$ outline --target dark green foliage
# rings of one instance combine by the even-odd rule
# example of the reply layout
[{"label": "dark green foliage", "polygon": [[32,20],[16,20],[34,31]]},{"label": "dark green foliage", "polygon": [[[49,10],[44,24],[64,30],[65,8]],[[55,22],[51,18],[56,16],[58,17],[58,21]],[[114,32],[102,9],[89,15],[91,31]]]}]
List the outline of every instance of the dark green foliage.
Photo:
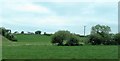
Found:
[{"label": "dark green foliage", "polygon": [[[64,31],[60,31],[56,32],[53,36],[52,34],[52,41],[50,41],[54,44],[62,45],[71,46],[79,45],[79,41],[78,36],[72,34],[68,31],[66,31],[62,30]],[[63,42],[66,41],[66,43],[64,45]]]},{"label": "dark green foliage", "polygon": [[98,45],[102,44],[107,45],[111,44],[113,41],[113,36],[110,34],[109,33],[111,30],[109,26],[101,25],[97,24],[99,25],[93,26],[91,30],[92,30],[89,38],[89,42],[94,45]]},{"label": "dark green foliage", "polygon": [[35,31],[35,34],[41,34],[41,31]]},{"label": "dark green foliage", "polygon": [[79,40],[78,36],[72,34],[71,33],[70,38],[65,45],[70,46],[78,46],[79,44]]},{"label": "dark green foliage", "polygon": [[17,39],[13,34],[7,33],[5,37],[12,41],[17,41]]},{"label": "dark green foliage", "polygon": [[0,34],[3,34],[1,35],[12,41],[17,41],[16,37],[10,32],[12,31],[4,28],[0,28]]},{"label": "dark green foliage", "polygon": [[117,33],[114,37],[114,39],[117,43],[118,44],[120,45],[120,33]]},{"label": "dark green foliage", "polygon": [[21,31],[21,34],[24,34],[24,31]]},{"label": "dark green foliage", "polygon": [[58,31],[57,33],[56,31],[54,35],[52,35],[52,41],[50,41],[54,44],[58,43],[56,44],[60,45],[63,45],[63,40],[67,40],[69,38],[70,32],[68,31]]},{"label": "dark green foliage", "polygon": [[95,35],[90,35],[90,40],[89,38],[90,41],[89,42],[93,45],[100,45],[102,42],[102,37],[98,34],[93,34]]},{"label": "dark green foliage", "polygon": [[3,36],[5,36],[6,33],[11,33],[11,30],[6,29],[3,27],[1,27],[0,30],[0,34]]},{"label": "dark green foliage", "polygon": [[17,41],[17,39],[13,34],[9,34],[10,39],[9,37],[9,39],[13,41]]},{"label": "dark green foliage", "polygon": [[52,36],[52,41],[50,42],[54,43],[52,44],[63,45],[63,40],[61,40],[58,36],[54,36],[53,38]]}]

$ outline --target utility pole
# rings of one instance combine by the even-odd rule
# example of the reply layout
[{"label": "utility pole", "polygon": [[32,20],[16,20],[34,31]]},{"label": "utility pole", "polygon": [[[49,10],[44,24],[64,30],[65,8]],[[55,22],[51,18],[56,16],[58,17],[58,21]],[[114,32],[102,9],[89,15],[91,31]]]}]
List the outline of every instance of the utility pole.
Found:
[{"label": "utility pole", "polygon": [[85,37],[85,33],[86,29],[85,30],[86,26],[84,26],[84,35]]}]

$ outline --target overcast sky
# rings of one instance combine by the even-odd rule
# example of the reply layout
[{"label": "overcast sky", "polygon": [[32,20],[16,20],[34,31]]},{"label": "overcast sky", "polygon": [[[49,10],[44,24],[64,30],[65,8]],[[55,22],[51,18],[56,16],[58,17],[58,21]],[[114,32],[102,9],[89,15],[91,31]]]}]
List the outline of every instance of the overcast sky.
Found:
[{"label": "overcast sky", "polygon": [[84,26],[86,26],[86,34],[89,34],[91,30],[91,27],[98,24],[105,25],[106,25],[110,26],[113,33],[117,33],[118,31],[118,0],[93,0],[83,0],[85,1],[77,0],[52,0],[48,1],[32,0],[2,0],[0,4],[1,8],[0,13],[2,14],[0,18],[1,23],[0,26],[10,29],[13,31],[23,31],[21,30],[28,32],[26,31],[30,31],[32,32],[37,30],[41,30],[42,32],[46,32],[51,33],[55,32],[59,30],[68,30],[72,32],[73,33],[83,34]]}]

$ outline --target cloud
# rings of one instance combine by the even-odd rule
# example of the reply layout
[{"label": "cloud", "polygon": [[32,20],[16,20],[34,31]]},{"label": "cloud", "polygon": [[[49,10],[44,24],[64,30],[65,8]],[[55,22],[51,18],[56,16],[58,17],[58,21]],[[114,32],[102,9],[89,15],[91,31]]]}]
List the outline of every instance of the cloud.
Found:
[{"label": "cloud", "polygon": [[17,5],[13,6],[13,9],[19,11],[34,12],[39,13],[51,13],[49,9],[45,7],[41,6],[39,6],[32,4],[15,4]]},{"label": "cloud", "polygon": [[27,12],[31,12],[35,13],[33,12],[40,13],[51,13],[51,12],[47,7],[41,6],[36,5],[31,2],[30,2],[26,0],[25,1],[21,0],[17,0],[13,1],[15,0],[10,1],[4,0],[6,1],[3,1],[2,5],[2,9],[5,10],[9,10],[20,11]]},{"label": "cloud", "polygon": [[[2,13],[2,20],[3,26],[12,28],[13,29],[24,29],[29,31],[30,30],[34,29],[34,28],[38,29],[39,28],[44,31],[51,32],[55,32],[57,30],[63,29],[67,29],[73,32],[82,33],[82,30],[78,29],[81,28],[85,25],[88,27],[89,27],[87,33],[89,33],[90,29],[90,27],[97,24],[101,24],[110,25],[112,28],[117,25],[116,8],[114,4],[112,7],[112,4],[108,5],[105,3],[99,3],[94,4],[92,3],[86,4],[88,3],[81,3],[84,5],[80,5],[82,4],[77,2],[75,3],[71,3],[67,2],[67,3],[61,3],[63,2],[65,1],[58,0],[62,2],[58,4],[56,4],[57,1],[52,3],[50,2],[46,3],[48,4],[40,4],[45,2],[38,2],[39,4],[34,3],[36,0],[33,3],[32,0],[15,0],[15,1],[13,0],[9,2],[6,1],[8,0],[5,0],[4,3],[1,4],[3,5],[2,8],[3,12]],[[108,7],[110,8],[108,12]],[[54,4],[55,5],[50,5],[50,4]],[[114,6],[115,10],[113,8]],[[64,15],[59,15],[62,14]],[[51,0],[53,1],[55,0]],[[105,11],[107,12],[104,12]]]}]

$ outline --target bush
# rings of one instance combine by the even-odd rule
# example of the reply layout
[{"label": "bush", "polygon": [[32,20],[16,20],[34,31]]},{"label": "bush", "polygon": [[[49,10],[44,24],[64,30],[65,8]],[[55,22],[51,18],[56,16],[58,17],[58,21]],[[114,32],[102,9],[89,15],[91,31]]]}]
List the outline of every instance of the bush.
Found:
[{"label": "bush", "polygon": [[89,36],[89,43],[91,43],[93,45],[101,45],[99,44],[108,45],[116,45],[116,41],[114,40],[114,36],[110,34],[104,34],[104,36],[103,36],[99,34],[93,34]]},{"label": "bush", "polygon": [[[55,44],[56,46],[56,44],[61,46],[65,45],[66,46],[78,46],[79,44],[79,36],[77,36],[74,34],[72,34],[68,31],[57,31],[59,32],[54,32],[56,33],[52,35],[52,42],[51,40],[52,44]],[[62,43],[65,41],[66,41],[66,43]]]},{"label": "bush", "polygon": [[93,34],[89,36],[89,43],[91,43],[93,45],[100,45],[102,42],[103,38],[100,36],[102,35],[96,34],[93,35]]},{"label": "bush", "polygon": [[63,45],[63,40],[61,40],[58,36],[54,36],[53,38],[52,36],[52,41],[50,42],[54,43],[52,44]]},{"label": "bush", "polygon": [[65,40],[69,39],[70,32],[68,31],[57,31],[59,32],[54,32],[56,33],[52,35],[52,41],[50,41],[54,44],[58,43],[56,44],[60,45],[63,45],[63,40]]},{"label": "bush", "polygon": [[78,36],[74,35],[73,36],[72,34],[70,38],[65,45],[70,46],[78,46],[79,45],[79,41]]},{"label": "bush", "polygon": [[11,40],[16,42],[17,40],[17,38],[13,35],[11,35]]},{"label": "bush", "polygon": [[12,41],[17,41],[16,37],[12,34],[6,33],[6,38],[7,38]]}]

